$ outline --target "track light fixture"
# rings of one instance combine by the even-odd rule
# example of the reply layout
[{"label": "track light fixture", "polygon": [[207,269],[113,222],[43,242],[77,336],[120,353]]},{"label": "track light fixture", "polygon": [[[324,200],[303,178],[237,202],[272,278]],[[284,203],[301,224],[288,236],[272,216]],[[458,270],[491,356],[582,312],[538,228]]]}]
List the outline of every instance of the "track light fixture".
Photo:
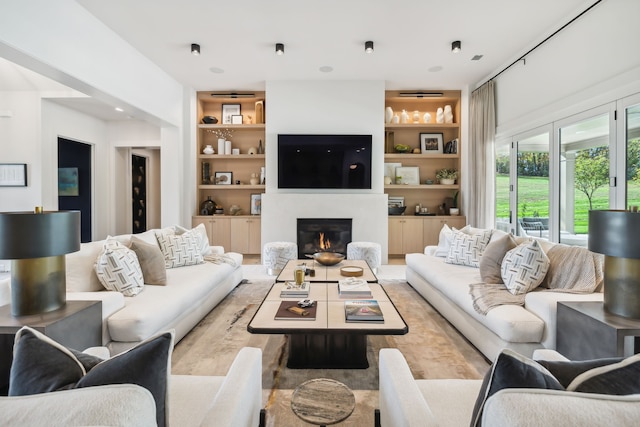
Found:
[{"label": "track light fixture", "polygon": [[365,52],[368,53],[372,53],[374,50],[374,45],[373,41],[366,41],[365,44]]},{"label": "track light fixture", "polygon": [[457,40],[459,41],[456,41],[452,42],[451,49],[453,53],[459,53],[461,50],[461,41]]},{"label": "track light fixture", "polygon": [[192,45],[191,43],[191,53],[196,56],[199,56],[200,54],[200,45],[198,44],[193,43]]},{"label": "track light fixture", "polygon": [[277,55],[283,55],[284,53],[284,44],[282,43],[276,43],[275,47],[275,51]]}]

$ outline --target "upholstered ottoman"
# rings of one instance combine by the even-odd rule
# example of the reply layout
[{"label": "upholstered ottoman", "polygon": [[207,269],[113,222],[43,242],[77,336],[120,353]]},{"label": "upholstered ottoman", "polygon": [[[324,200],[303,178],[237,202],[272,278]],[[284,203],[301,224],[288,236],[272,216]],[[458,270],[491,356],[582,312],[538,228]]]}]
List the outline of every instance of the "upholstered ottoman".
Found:
[{"label": "upholstered ottoman", "polygon": [[267,270],[267,274],[272,275],[277,275],[282,270],[289,260],[295,260],[298,256],[297,244],[292,242],[269,242],[264,245],[263,250],[263,263]]},{"label": "upholstered ottoman", "polygon": [[378,267],[381,265],[381,245],[373,242],[350,242],[347,246],[347,260],[365,260],[373,271],[376,272]]}]

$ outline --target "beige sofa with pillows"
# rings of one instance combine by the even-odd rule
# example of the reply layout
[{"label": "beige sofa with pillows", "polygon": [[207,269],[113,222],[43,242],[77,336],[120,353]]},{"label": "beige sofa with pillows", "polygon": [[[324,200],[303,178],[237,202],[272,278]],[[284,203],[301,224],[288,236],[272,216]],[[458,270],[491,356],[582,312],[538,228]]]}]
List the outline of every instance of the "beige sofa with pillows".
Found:
[{"label": "beige sofa with pillows", "polygon": [[151,230],[139,234],[114,236],[104,240],[81,244],[80,251],[66,255],[67,300],[101,300],[103,305],[103,344],[114,354],[127,350],[158,332],[174,329],[176,342],[182,338],[242,281],[242,254],[230,252],[224,253],[224,247],[210,246],[204,225],[188,230],[178,226]]},{"label": "beige sofa with pillows", "polygon": [[530,357],[537,348],[556,349],[556,306],[558,301],[603,301],[601,292],[603,257],[584,248],[552,243],[541,239],[515,237],[503,231],[490,229],[479,229],[467,226],[461,230],[450,229],[446,224],[441,231],[438,246],[427,246],[424,254],[412,253],[405,256],[407,281],[435,308],[490,360],[494,360],[503,348],[509,348]]}]

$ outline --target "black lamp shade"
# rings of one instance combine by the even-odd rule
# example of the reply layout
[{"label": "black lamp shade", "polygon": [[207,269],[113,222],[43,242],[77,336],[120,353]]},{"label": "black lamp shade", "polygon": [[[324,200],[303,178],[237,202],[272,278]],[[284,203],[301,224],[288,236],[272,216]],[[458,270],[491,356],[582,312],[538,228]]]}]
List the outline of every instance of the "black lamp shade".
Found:
[{"label": "black lamp shade", "polygon": [[80,250],[80,211],[55,211],[38,214],[31,212],[8,212],[0,213],[0,259],[14,260],[58,256]]}]

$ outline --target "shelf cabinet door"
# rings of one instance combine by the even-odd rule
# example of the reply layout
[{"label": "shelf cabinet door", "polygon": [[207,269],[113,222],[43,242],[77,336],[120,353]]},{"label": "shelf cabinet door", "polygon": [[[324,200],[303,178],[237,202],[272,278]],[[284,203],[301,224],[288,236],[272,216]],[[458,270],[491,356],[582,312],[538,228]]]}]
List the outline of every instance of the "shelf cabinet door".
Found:
[{"label": "shelf cabinet door", "polygon": [[421,253],[424,251],[423,237],[423,223],[422,218],[416,217],[401,217],[397,218],[389,218],[389,254],[402,254],[418,252]]},{"label": "shelf cabinet door", "polygon": [[223,246],[226,251],[230,251],[231,242],[230,233],[230,219],[222,217],[200,216],[196,216],[192,218],[192,226],[195,227],[200,224],[204,224],[206,229],[210,245],[217,246]]},{"label": "shelf cabinet door", "polygon": [[231,221],[231,251],[243,254],[260,254],[261,250],[261,230],[260,219],[241,217],[243,218],[231,218],[230,223]]},{"label": "shelf cabinet door", "polygon": [[450,216],[446,217],[441,217],[425,218],[423,231],[424,231],[423,241],[425,246],[432,245],[438,245],[439,239],[439,234],[442,228],[445,224],[450,227],[454,227],[457,229],[463,228],[466,224],[466,217],[462,216]]}]

